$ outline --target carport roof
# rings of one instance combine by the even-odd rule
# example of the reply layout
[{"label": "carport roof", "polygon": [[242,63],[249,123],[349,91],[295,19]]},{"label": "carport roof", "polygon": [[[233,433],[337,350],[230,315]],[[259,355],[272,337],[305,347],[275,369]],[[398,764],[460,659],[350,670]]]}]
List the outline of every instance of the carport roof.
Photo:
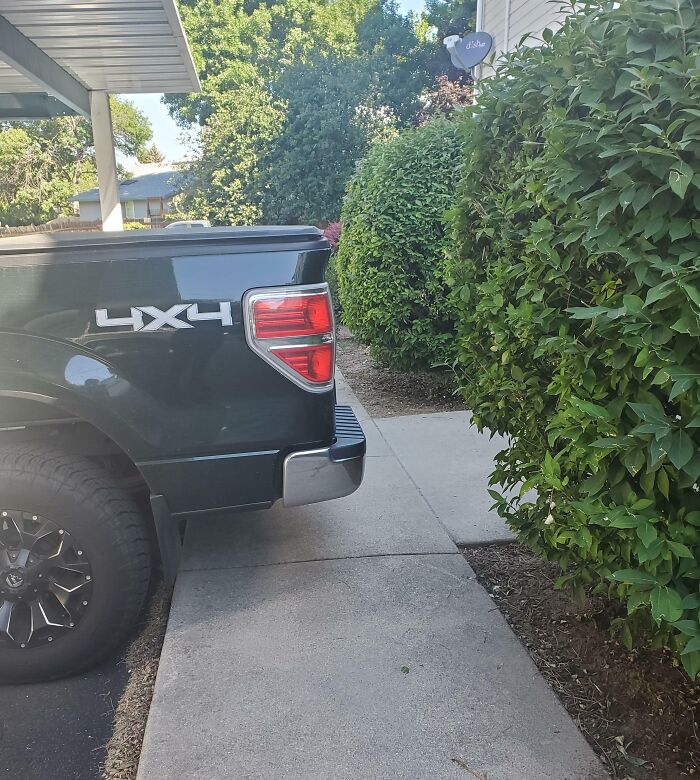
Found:
[{"label": "carport roof", "polygon": [[174,0],[0,0],[0,118],[15,118],[12,109],[21,114],[23,108],[42,101],[46,109],[61,112],[47,95],[55,97],[72,111],[89,115],[88,92],[92,90],[113,93],[178,93],[200,91],[199,81]]}]

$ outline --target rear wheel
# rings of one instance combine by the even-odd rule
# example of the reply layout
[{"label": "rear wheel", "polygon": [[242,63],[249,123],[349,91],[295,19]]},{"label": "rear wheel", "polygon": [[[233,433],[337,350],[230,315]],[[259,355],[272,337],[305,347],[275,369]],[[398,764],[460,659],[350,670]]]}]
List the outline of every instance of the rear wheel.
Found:
[{"label": "rear wheel", "polygon": [[101,661],[123,641],[136,622],[144,603],[150,578],[151,559],[150,544],[143,516],[128,495],[100,468],[85,459],[42,446],[24,445],[5,448],[0,455],[0,683],[41,681],[78,673]]}]

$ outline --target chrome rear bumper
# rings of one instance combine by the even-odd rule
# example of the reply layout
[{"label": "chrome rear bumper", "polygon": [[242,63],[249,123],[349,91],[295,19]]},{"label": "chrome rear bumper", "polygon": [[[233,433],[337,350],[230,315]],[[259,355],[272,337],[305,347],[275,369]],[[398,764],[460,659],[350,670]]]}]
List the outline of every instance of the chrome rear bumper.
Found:
[{"label": "chrome rear bumper", "polygon": [[329,447],[292,453],[285,458],[283,466],[283,502],[286,507],[298,506],[342,497],[352,493],[360,486],[363,477],[366,446],[365,436],[351,408],[347,406],[336,406],[336,442]]}]

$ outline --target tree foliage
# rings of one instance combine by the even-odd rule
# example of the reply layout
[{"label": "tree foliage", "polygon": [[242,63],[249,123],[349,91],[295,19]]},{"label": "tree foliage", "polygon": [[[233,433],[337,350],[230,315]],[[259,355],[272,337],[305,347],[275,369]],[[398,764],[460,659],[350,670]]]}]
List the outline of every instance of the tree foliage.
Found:
[{"label": "tree foliage", "polygon": [[515,501],[493,492],[500,512],[525,541],[567,570],[561,581],[579,588],[589,583],[623,601],[627,611],[615,623],[628,645],[642,626],[653,631],[656,643],[674,649],[691,677],[700,672],[700,434],[700,223],[697,218],[700,201],[700,25],[698,0],[603,0],[579,5],[558,34],[545,31],[546,46],[513,54],[494,78],[484,83],[478,111],[465,123],[465,177],[456,213],[457,254],[450,263],[460,309],[458,370],[463,392],[477,425],[511,436],[511,445],[499,456],[493,484],[522,489]]},{"label": "tree foliage", "polygon": [[[0,130],[0,222],[12,225],[46,222],[62,214],[71,214],[70,198],[80,190],[92,187],[97,184],[91,126],[88,120],[81,117],[63,117],[55,119],[21,123],[6,123]],[[148,119],[128,101],[111,98],[115,147],[128,156],[138,156],[144,153],[152,134]]]},{"label": "tree foliage", "polygon": [[262,194],[262,212],[267,222],[292,223],[330,221],[338,217],[346,182],[352,174],[356,163],[374,143],[395,135],[398,120],[395,110],[400,107],[382,102],[380,95],[372,89],[372,73],[367,69],[358,68],[356,58],[321,57],[318,61],[293,67],[286,71],[279,85],[279,93],[286,107],[283,125],[268,152],[261,160],[256,182]]},{"label": "tree foliage", "polygon": [[139,155],[138,159],[140,163],[161,163],[165,161],[165,156],[158,148],[155,143],[154,143],[149,146]]},{"label": "tree foliage", "polygon": [[343,227],[336,264],[344,321],[379,359],[399,367],[429,368],[450,358],[454,345],[453,312],[448,300],[443,258],[445,249],[444,212],[450,206],[459,177],[461,148],[459,128],[456,123],[439,118],[418,129],[405,130],[395,139],[374,147],[359,165],[349,184],[342,211]]},{"label": "tree foliage", "polygon": [[464,35],[475,30],[476,0],[426,0],[426,16],[428,23],[436,28],[439,42],[449,35]]},{"label": "tree foliage", "polygon": [[393,0],[199,0],[182,0],[182,14],[203,84],[203,95],[168,97],[171,110],[181,123],[198,122],[202,125],[201,147],[191,188],[183,200],[183,207],[195,216],[206,216],[216,222],[314,222],[337,219],[345,183],[355,164],[376,140],[391,135],[396,128],[412,123],[420,105],[417,98],[447,66],[442,46],[411,18],[400,14]]}]

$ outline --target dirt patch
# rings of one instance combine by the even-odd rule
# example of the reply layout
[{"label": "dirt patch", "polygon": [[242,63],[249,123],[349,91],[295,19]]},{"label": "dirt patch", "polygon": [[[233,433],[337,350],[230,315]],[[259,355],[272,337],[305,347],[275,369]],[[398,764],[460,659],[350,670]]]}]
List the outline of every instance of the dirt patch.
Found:
[{"label": "dirt patch", "polygon": [[147,718],[150,707],[169,610],[172,588],[160,584],[150,600],[140,632],[128,650],[123,661],[128,671],[128,682],[115,710],[113,734],[106,747],[106,755],[103,771],[103,780],[135,780]]},{"label": "dirt patch", "polygon": [[383,417],[460,410],[465,408],[460,397],[455,394],[452,371],[418,372],[401,372],[379,365],[370,357],[368,348],[357,341],[346,328],[341,327],[338,334],[337,349],[337,363],[345,378],[369,413],[375,417]]},{"label": "dirt patch", "polygon": [[560,570],[517,544],[468,548],[464,554],[477,576],[526,647],[540,671],[549,682],[572,717],[606,765],[612,777],[640,780],[667,780],[700,775],[700,687],[691,683],[667,654],[650,651],[630,652],[610,637],[610,617],[603,602],[595,599],[579,604],[567,594],[553,589]]}]

